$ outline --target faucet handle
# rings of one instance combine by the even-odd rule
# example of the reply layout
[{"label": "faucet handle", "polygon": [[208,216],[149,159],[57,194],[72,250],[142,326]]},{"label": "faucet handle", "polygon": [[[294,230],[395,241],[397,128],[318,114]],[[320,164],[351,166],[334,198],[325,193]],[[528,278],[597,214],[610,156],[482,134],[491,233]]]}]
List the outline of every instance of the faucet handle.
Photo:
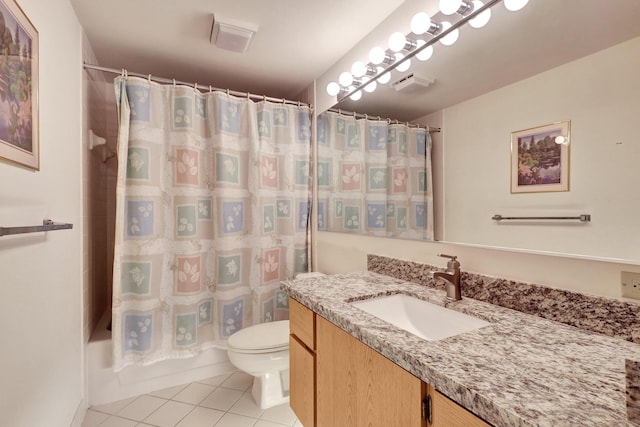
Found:
[{"label": "faucet handle", "polygon": [[459,261],[457,261],[457,256],[455,256],[439,253],[438,256],[446,258],[449,258],[450,260],[447,264],[447,268],[452,270],[459,269],[461,265]]}]

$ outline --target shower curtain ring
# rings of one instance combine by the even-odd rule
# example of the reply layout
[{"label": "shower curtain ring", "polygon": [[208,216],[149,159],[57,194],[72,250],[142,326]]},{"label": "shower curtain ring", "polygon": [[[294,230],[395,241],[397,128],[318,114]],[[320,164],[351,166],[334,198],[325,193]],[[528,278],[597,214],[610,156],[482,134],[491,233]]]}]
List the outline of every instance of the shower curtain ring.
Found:
[{"label": "shower curtain ring", "polygon": [[213,89],[211,85],[209,85],[209,92],[212,93],[213,91]]},{"label": "shower curtain ring", "polygon": [[198,85],[197,81],[194,85],[195,92],[196,91],[198,91]]},{"label": "shower curtain ring", "polygon": [[174,77],[173,79],[173,85],[175,88],[176,85],[176,81]]},{"label": "shower curtain ring", "polygon": [[228,87],[226,90],[227,97],[228,96],[230,95],[230,91]]},{"label": "shower curtain ring", "polygon": [[148,74],[148,82],[151,83],[152,81],[152,75],[150,74]]}]

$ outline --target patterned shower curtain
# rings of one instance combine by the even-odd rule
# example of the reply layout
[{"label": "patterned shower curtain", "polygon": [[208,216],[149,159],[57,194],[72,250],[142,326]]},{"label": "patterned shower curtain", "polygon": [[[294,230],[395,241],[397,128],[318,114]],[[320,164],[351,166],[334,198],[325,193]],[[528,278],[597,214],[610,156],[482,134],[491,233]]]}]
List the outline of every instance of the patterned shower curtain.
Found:
[{"label": "patterned shower curtain", "polygon": [[425,130],[402,124],[394,124],[384,120],[358,119],[353,116],[334,112],[326,112],[318,116],[317,130],[318,150],[317,173],[318,197],[318,230],[362,234],[376,236],[434,240],[431,147],[431,135]]},{"label": "patterned shower curtain", "polygon": [[258,102],[218,92],[202,93],[187,86],[163,85],[135,77],[118,77],[115,82],[119,116],[116,235],[112,315],[113,321],[114,367],[116,371],[132,364],[147,365],[161,360],[191,357],[210,347],[224,347],[226,337],[248,325],[288,318],[288,299],[279,289],[279,282],[308,269],[310,189],[310,108],[282,103]]}]

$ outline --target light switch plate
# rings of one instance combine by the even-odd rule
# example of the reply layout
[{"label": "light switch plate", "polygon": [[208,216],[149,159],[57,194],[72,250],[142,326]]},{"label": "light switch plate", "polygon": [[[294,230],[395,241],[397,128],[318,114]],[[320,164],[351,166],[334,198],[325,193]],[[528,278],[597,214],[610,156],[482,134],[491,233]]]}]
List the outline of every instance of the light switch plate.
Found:
[{"label": "light switch plate", "polygon": [[640,299],[640,273],[629,272],[621,271],[621,288],[623,297],[631,298]]}]

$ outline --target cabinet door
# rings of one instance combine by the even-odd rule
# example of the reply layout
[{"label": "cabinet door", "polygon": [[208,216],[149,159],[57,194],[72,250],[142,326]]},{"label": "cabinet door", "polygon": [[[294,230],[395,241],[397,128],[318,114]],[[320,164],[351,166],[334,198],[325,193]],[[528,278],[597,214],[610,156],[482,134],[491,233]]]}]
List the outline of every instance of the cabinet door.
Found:
[{"label": "cabinet door", "polygon": [[409,373],[323,318],[316,316],[316,352],[317,374],[316,385],[317,407],[317,427],[341,426],[346,427],[375,426],[396,427],[421,427],[427,424],[422,419],[421,401],[426,394],[426,386],[421,380]]},{"label": "cabinet door", "polygon": [[289,299],[290,334],[297,336],[296,337],[311,350],[315,350],[315,316],[314,312],[292,298]]},{"label": "cabinet door", "polygon": [[432,421],[429,427],[489,427],[491,426],[467,410],[429,386],[429,392],[432,402]]},{"label": "cabinet door", "polygon": [[314,354],[310,351],[294,336],[290,336],[290,343],[289,347],[290,355],[290,406],[300,421],[304,426],[313,427],[315,424],[315,391],[314,387],[315,383],[315,363]]}]

